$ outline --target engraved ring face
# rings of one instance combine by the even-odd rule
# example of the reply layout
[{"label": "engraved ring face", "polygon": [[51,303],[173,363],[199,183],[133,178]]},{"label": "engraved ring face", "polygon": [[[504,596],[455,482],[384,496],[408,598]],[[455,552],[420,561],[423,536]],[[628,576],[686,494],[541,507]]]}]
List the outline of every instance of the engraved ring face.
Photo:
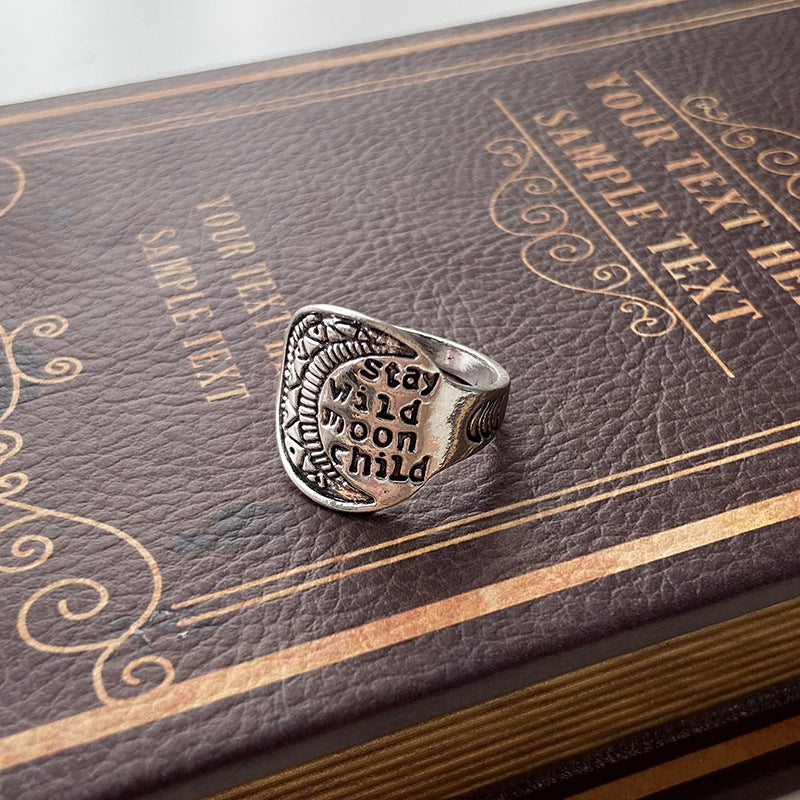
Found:
[{"label": "engraved ring face", "polygon": [[341,511],[373,511],[391,506],[409,497],[437,472],[483,447],[498,430],[505,410],[509,381],[506,371],[479,353],[442,339],[391,325],[336,306],[314,306],[301,309],[293,318],[287,336],[277,411],[278,442],[283,464],[296,486],[318,503]]}]

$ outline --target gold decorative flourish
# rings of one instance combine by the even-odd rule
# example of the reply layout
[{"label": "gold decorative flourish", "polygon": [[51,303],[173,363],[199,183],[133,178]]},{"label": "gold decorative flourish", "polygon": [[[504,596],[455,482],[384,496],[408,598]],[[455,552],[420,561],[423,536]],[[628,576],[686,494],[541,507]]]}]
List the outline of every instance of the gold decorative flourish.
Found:
[{"label": "gold decorative flourish", "polygon": [[26,182],[25,172],[19,164],[6,157],[0,156],[0,165],[4,165],[10,169],[12,173],[16,184],[11,192],[7,195],[4,193],[0,194],[0,204],[7,197],[9,198],[4,205],[0,205],[0,219],[17,204],[24,190]]},{"label": "gold decorative flourish", "polygon": [[82,364],[78,359],[66,356],[57,356],[48,361],[43,368],[44,375],[34,376],[20,368],[14,355],[14,345],[21,334],[30,332],[34,337],[42,339],[52,339],[60,336],[68,329],[68,321],[60,315],[45,315],[32,318],[20,324],[9,333],[0,325],[0,340],[10,372],[11,384],[11,396],[7,407],[0,415],[0,423],[4,422],[14,410],[18,402],[21,383],[42,384],[51,384],[60,383],[71,379],[81,372]]},{"label": "gold decorative flourish", "polygon": [[[615,263],[596,264],[589,269],[590,284],[576,284],[552,275],[548,267],[587,261],[595,252],[595,246],[589,238],[568,230],[570,219],[568,211],[550,198],[558,190],[558,183],[553,177],[529,170],[534,150],[524,138],[505,137],[492,140],[485,146],[488,152],[500,156],[501,163],[512,170],[493,192],[489,206],[490,218],[501,231],[526,240],[521,249],[522,261],[530,271],[548,282],[569,290],[617,298],[619,311],[635,316],[629,327],[637,336],[648,337],[662,336],[674,328],[678,320],[670,308],[657,302],[620,291],[631,280],[632,274],[628,267]],[[515,191],[523,196],[512,204],[514,214],[501,214],[501,200]]]},{"label": "gold decorative flourish", "polygon": [[[159,568],[149,551],[132,536],[110,525],[73,514],[47,509],[11,498],[24,490],[28,483],[28,476],[21,472],[4,473],[0,469],[0,505],[15,515],[15,519],[0,525],[0,541],[8,554],[0,556],[0,573],[13,574],[34,570],[50,560],[56,550],[56,544],[47,531],[48,523],[61,520],[87,527],[114,538],[123,545],[134,550],[149,571],[151,584],[150,598],[146,606],[133,620],[120,634],[114,625],[114,635],[84,641],[79,638],[69,644],[56,644],[33,632],[31,618],[35,611],[50,602],[64,622],[79,624],[96,617],[109,607],[111,592],[104,584],[92,577],[69,576],[52,581],[34,591],[23,603],[17,615],[17,632],[26,644],[40,652],[66,654],[99,651],[92,673],[93,686],[99,700],[106,705],[123,702],[108,692],[103,670],[113,654],[144,625],[156,608],[161,596],[162,580]],[[29,333],[38,338],[52,339],[61,335],[68,327],[67,319],[58,315],[47,315],[29,319],[8,333],[0,325],[0,343],[8,365],[11,384],[10,401],[0,416],[0,422],[5,421],[17,407],[21,383],[54,384],[70,380],[82,371],[82,363],[73,357],[59,356],[50,359],[43,367],[43,375],[34,375],[21,369],[14,355],[14,346],[19,336]],[[161,680],[138,695],[159,691],[174,680],[174,668],[166,658],[146,654],[131,660],[121,669],[121,682],[136,688],[143,684],[140,674],[145,667],[152,683],[152,667],[160,672]],[[16,431],[1,429],[0,434],[0,466],[20,451],[24,439]],[[86,595],[92,595],[94,599],[87,607]]]},{"label": "gold decorative flourish", "polygon": [[[45,562],[52,554],[54,547],[52,540],[42,534],[24,534],[15,539],[10,545],[10,552],[16,561],[10,564],[0,563],[0,572],[10,574],[26,571],[39,566]],[[0,534],[4,535],[18,525],[38,519],[39,515],[35,513],[3,525],[0,529]]]},{"label": "gold decorative flourish", "polygon": [[0,497],[8,497],[17,494],[25,489],[28,483],[28,477],[25,473],[19,472],[13,472],[0,476]]},{"label": "gold decorative flourish", "polygon": [[[17,630],[23,641],[31,647],[42,652],[66,654],[100,650],[92,671],[93,686],[98,697],[105,705],[125,701],[112,696],[107,689],[104,674],[105,665],[118,648],[138,631],[150,617],[158,604],[162,589],[162,580],[158,566],[149,551],[134,538],[113,526],[86,518],[0,498],[0,503],[29,512],[28,516],[0,528],[0,534],[14,526],[33,522],[41,528],[48,520],[61,519],[87,526],[111,535],[134,550],[144,562],[151,575],[151,596],[146,606],[122,632],[113,636],[65,645],[45,641],[31,631],[29,619],[33,610],[48,602],[52,603],[60,617],[66,621],[79,623],[95,617],[108,607],[111,594],[106,586],[95,578],[69,577],[52,581],[31,594],[21,607],[17,619]],[[17,537],[10,550],[16,558],[37,557],[16,568],[0,567],[5,572],[27,570],[39,566],[47,560],[54,551],[54,541],[42,534]],[[155,692],[169,685],[174,680],[174,669],[168,660],[158,656],[146,655],[132,660],[122,669],[121,678],[128,686],[139,686],[142,682],[133,672],[146,665],[157,667],[161,673],[161,680],[146,692]],[[87,609],[85,597],[90,593],[95,597]],[[76,604],[79,596],[81,605]]]},{"label": "gold decorative flourish", "polygon": [[125,683],[132,686],[141,686],[142,680],[136,675],[136,671],[143,666],[156,666],[162,669],[165,677],[158,688],[162,688],[169,685],[174,680],[174,668],[171,662],[167,658],[156,656],[143,656],[131,660],[124,668],[122,672],[122,678]]},{"label": "gold decorative flourish", "polygon": [[[21,449],[23,441],[21,435],[14,431],[0,429],[0,465],[15,455]],[[22,490],[28,482],[27,476],[19,471],[14,473],[0,474],[0,498],[8,497]]]},{"label": "gold decorative flourish", "polygon": [[720,142],[730,149],[743,150],[758,147],[760,138],[759,133],[771,133],[798,143],[788,143],[782,147],[769,146],[759,151],[755,159],[762,169],[773,174],[786,177],[786,190],[794,198],[800,200],[800,134],[765,125],[758,125],[734,120],[718,98],[713,96],[690,96],[681,101],[680,108],[687,115],[697,120],[724,126],[725,130],[719,135]]}]

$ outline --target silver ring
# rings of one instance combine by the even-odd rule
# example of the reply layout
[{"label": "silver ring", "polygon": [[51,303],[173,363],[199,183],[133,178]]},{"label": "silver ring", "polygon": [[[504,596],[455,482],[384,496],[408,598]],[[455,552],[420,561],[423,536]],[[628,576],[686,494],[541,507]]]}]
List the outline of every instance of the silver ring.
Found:
[{"label": "silver ring", "polygon": [[392,325],[337,306],[318,305],[301,308],[294,316],[287,333],[277,411],[277,430],[281,461],[298,489],[320,504],[340,511],[367,512],[386,508],[408,498],[437,473],[483,448],[495,435],[504,417],[509,390],[509,375],[500,365],[474,350],[432,335]]}]

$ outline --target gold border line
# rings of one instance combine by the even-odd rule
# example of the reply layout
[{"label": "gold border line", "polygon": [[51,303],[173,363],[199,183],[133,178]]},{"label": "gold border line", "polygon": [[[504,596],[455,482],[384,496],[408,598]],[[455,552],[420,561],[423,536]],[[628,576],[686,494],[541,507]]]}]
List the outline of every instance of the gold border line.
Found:
[{"label": "gold border line", "polygon": [[[252,588],[316,569],[337,564],[347,560],[469,524],[595,487],[617,480],[707,454],[715,451],[800,427],[800,419],[785,424],[668,458],[638,466],[631,469],[516,502],[487,511],[471,515],[388,540],[308,563],[216,591],[175,603],[171,606],[171,610],[178,610]],[[765,452],[761,447],[745,452],[749,456]],[[795,438],[781,441],[788,444],[795,443]],[[683,470],[680,475],[688,474]],[[713,465],[720,465],[718,460]]]},{"label": "gold border line", "polygon": [[[280,580],[309,571],[337,564],[347,560],[469,524],[595,487],[617,480],[676,463],[715,451],[800,427],[800,419],[785,424],[668,458],[638,466],[631,469],[499,507],[492,510],[475,514],[388,540],[292,568],[173,604],[170,609],[178,610],[262,585]],[[770,447],[796,443],[795,437],[766,446]],[[757,455],[764,451],[763,447],[747,451],[744,456]],[[679,475],[689,474],[684,469]],[[715,466],[720,464],[720,460],[713,462]],[[636,488],[642,488],[640,483]],[[698,470],[704,467],[699,465]]]},{"label": "gold border line", "polygon": [[634,74],[657,96],[689,127],[699,136],[722,158],[792,226],[800,232],[800,226],[793,216],[789,213],[741,168],[692,120],[679,109],[652,80],[638,70],[633,70]]},{"label": "gold border line", "polygon": [[[469,533],[337,572],[333,574],[313,579],[291,586],[181,619],[176,624],[181,628],[203,621],[243,610],[322,585],[331,583],[385,566],[516,527],[652,486],[727,464],[739,461],[787,446],[800,443],[799,436],[766,445],[673,473],[658,476],[642,482],[589,497]],[[209,597],[205,596],[199,599],[194,598],[171,607],[193,605]],[[238,590],[238,586],[215,594],[217,597]]]},{"label": "gold border line", "polygon": [[208,109],[202,112],[154,120],[117,127],[85,131],[81,133],[24,142],[16,146],[17,155],[24,156],[42,154],[126,139],[292,109],[312,104],[359,96],[513,66],[631,42],[659,36],[788,10],[799,5],[798,0],[781,0],[762,6],[726,11],[676,22],[662,22],[612,34],[546,46],[535,50],[504,54],[477,61],[463,62],[414,73],[403,73],[382,78],[244,104]]},{"label": "gold border line", "polygon": [[[314,72],[392,58],[517,34],[654,8],[685,3],[690,0],[641,0],[637,2],[619,3],[608,8],[551,14],[540,19],[497,27],[486,30],[432,38],[414,44],[393,46],[351,55],[303,61],[297,64],[258,71],[250,74],[220,78],[180,86],[135,93],[121,97],[75,103],[0,117],[0,126],[9,125],[130,104],[164,99],[188,94]],[[761,5],[770,6],[774,2]]]},{"label": "gold border line", "polygon": [[626,257],[663,301],[671,310],[691,334],[702,346],[729,378],[735,378],[734,374],[697,331],[670,300],[654,280],[616,236],[605,223],[567,179],[545,152],[499,98],[494,98],[495,103],[515,127],[531,148],[535,151],[580,203],[611,240]]},{"label": "gold border line", "polygon": [[0,738],[0,769],[4,769],[159,720],[264,687],[468,621],[715,543],[800,516],[800,489],[653,534],[412,609],[176,683],[137,698],[97,708]]}]

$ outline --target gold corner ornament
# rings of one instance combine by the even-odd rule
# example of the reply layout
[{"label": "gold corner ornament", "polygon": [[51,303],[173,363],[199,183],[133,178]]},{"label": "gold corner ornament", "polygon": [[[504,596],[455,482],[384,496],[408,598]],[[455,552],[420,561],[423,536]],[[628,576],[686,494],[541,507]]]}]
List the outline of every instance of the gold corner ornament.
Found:
[{"label": "gold corner ornament", "polygon": [[[99,653],[92,668],[92,684],[97,698],[106,706],[126,701],[107,690],[107,663],[141,628],[153,613],[161,597],[162,581],[160,570],[151,553],[131,535],[111,525],[67,512],[49,509],[22,501],[18,496],[28,485],[28,476],[22,472],[3,472],[2,466],[22,449],[23,437],[16,431],[0,427],[0,509],[4,511],[0,524],[0,573],[9,577],[41,569],[74,536],[85,540],[87,535],[100,533],[112,538],[101,542],[114,541],[133,551],[146,569],[143,580],[150,584],[149,598],[141,611],[119,602],[120,597],[137,597],[127,584],[122,592],[113,592],[96,576],[76,575],[73,571],[61,577],[50,575],[24,601],[17,612],[16,627],[20,639],[31,648],[42,653],[67,655],[94,652]],[[6,407],[0,410],[0,425],[4,424],[18,406],[21,384],[51,385],[70,381],[83,371],[82,361],[70,356],[56,356],[47,361],[39,374],[21,368],[14,354],[14,346],[20,336],[32,336],[42,340],[59,338],[68,328],[68,320],[61,315],[51,314],[28,319],[9,332],[0,325],[0,356],[4,356],[10,391]],[[174,668],[168,659],[151,653],[136,657],[125,656],[119,668],[119,682],[139,696],[165,688],[174,680]],[[81,624],[92,619],[96,627],[98,619],[105,619],[105,635],[98,635],[98,628]],[[161,678],[154,687],[153,677],[156,669]],[[146,681],[140,676],[147,673]]]},{"label": "gold corner ornament", "polygon": [[399,327],[338,306],[321,305],[304,307],[294,315],[287,334],[277,409],[278,440],[281,460],[292,481],[304,494],[324,506],[341,511],[366,512],[387,508],[409,498],[435,474],[482,449],[494,437],[504,417],[511,382],[505,369],[485,356],[462,345],[421,332]]}]

